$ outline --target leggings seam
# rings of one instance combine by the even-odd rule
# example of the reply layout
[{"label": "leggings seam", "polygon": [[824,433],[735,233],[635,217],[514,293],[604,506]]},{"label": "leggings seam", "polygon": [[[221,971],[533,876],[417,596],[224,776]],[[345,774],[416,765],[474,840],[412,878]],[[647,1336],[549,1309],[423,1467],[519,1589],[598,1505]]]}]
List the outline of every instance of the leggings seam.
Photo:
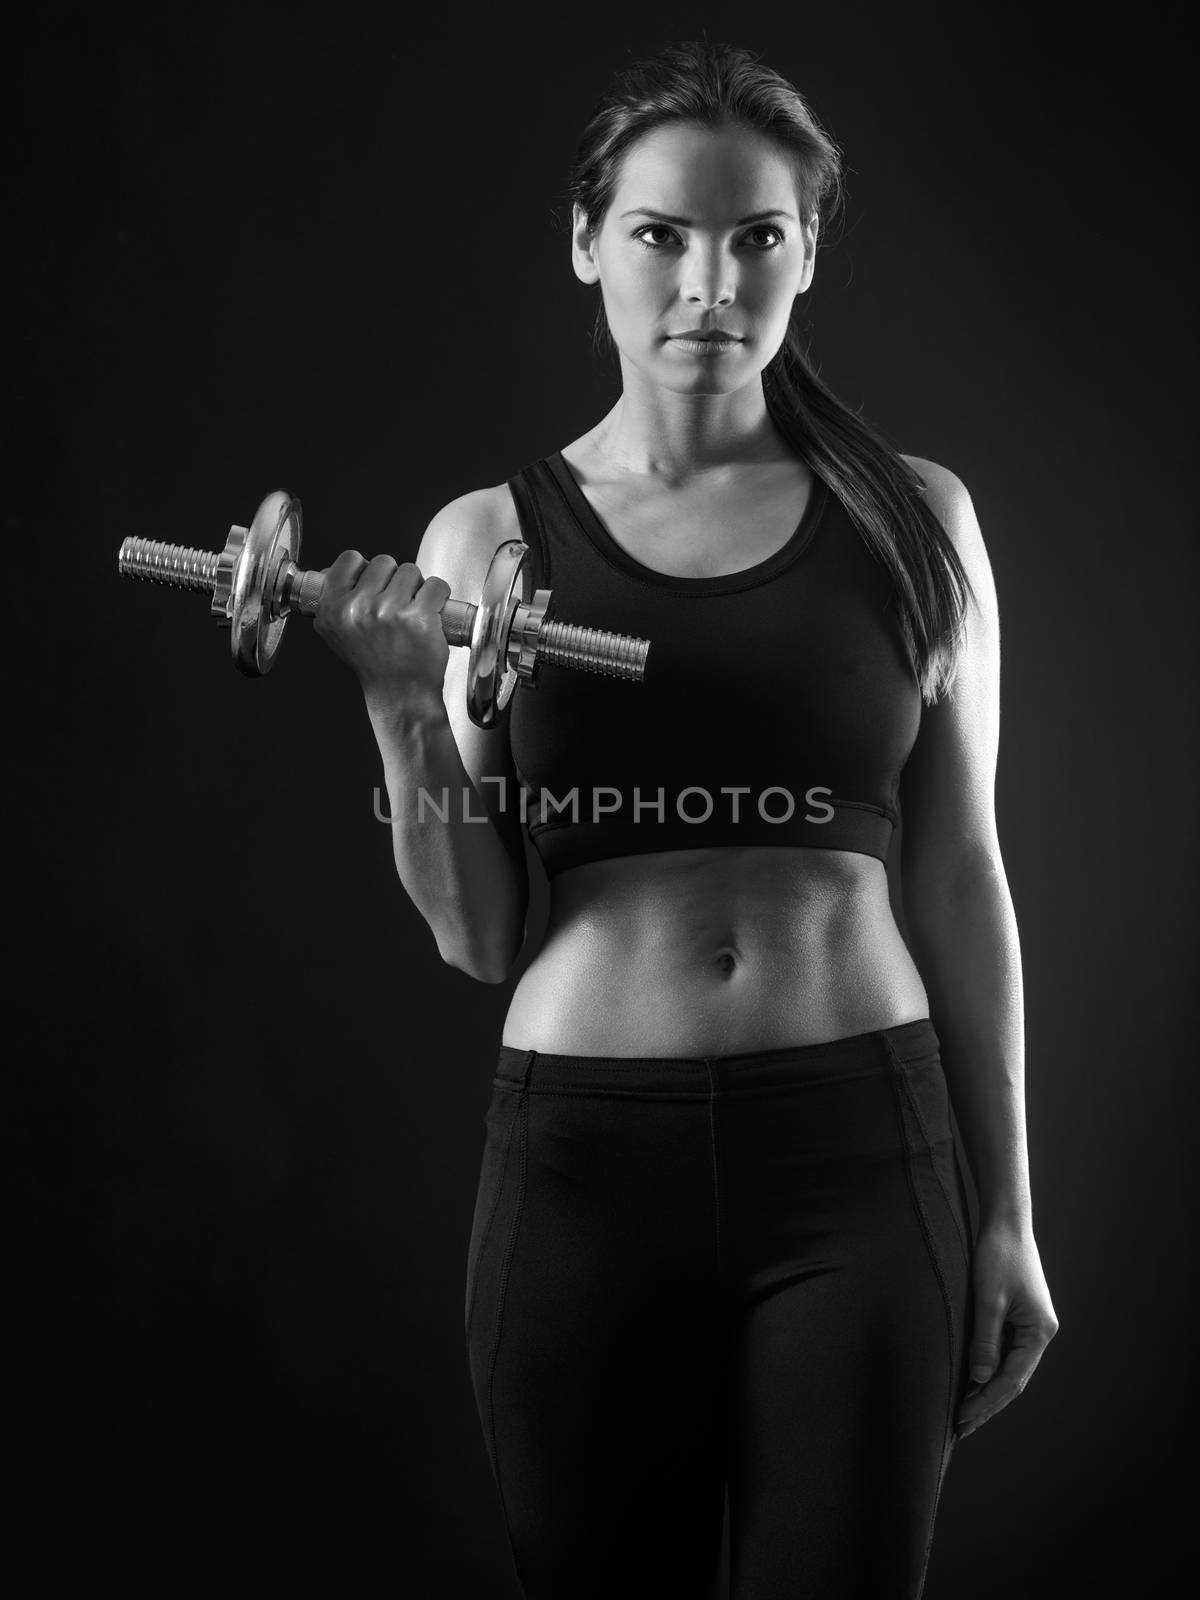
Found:
[{"label": "leggings seam", "polygon": [[944,1418],[943,1446],[938,1478],[926,1532],[921,1578],[917,1593],[923,1593],[931,1551],[936,1517],[948,1453],[947,1441],[952,1439],[952,1419],[957,1361],[951,1302],[943,1271],[935,1249],[927,1215],[915,1179],[914,1155],[904,1115],[904,1101],[895,1080],[903,1077],[903,1070],[890,1041],[884,1039],[895,1070],[893,1077],[895,1109],[904,1145],[906,1177],[910,1195],[924,1241],[928,1258],[934,1269],[942,1300],[948,1352],[947,1397]]},{"label": "leggings seam", "polygon": [[495,1375],[500,1346],[508,1283],[524,1206],[527,1177],[528,1115],[527,1090],[522,1090],[517,1112],[521,1119],[521,1132],[519,1144],[519,1171],[517,1197],[501,1272],[496,1320],[488,1371],[488,1422],[497,1487],[518,1579],[524,1582],[520,1569],[501,1477],[494,1405]]},{"label": "leggings seam", "polygon": [[[934,1174],[940,1187],[962,1248],[968,1267],[970,1264],[970,1251],[959,1219],[955,1202],[948,1191],[935,1162],[933,1166]],[[910,1105],[926,1145],[932,1154],[934,1145],[918,1103],[913,1094],[906,1073],[900,1072],[900,1081],[903,1092]],[[951,1134],[951,1145],[954,1138]]]},{"label": "leggings seam", "polygon": [[710,1078],[710,1090],[708,1099],[713,1169],[716,1231],[716,1260],[717,1276],[719,1281],[722,1270],[722,1239],[718,1131],[716,1113],[716,1082],[710,1063],[706,1061]]},{"label": "leggings seam", "polygon": [[471,1280],[469,1306],[466,1327],[466,1335],[469,1340],[475,1314],[478,1283],[487,1247],[503,1193],[508,1171],[509,1155],[514,1127],[521,1108],[519,1101],[508,1125],[497,1184],[486,1226],[479,1247]]}]

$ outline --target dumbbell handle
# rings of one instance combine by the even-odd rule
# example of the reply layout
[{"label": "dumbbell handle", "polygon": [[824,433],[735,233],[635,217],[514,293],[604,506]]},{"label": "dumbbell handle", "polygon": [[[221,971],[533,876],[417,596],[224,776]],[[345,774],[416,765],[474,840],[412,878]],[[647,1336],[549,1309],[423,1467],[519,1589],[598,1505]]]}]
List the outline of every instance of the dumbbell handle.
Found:
[{"label": "dumbbell handle", "polygon": [[[644,675],[650,642],[630,636],[544,618],[532,642],[534,661],[639,682]],[[118,569],[122,575],[212,593],[217,587],[220,554],[141,538],[126,538],[120,547]],[[311,616],[317,611],[326,576],[326,570],[300,570],[289,560],[284,560],[270,578],[270,614],[279,618],[293,612]],[[472,602],[448,597],[440,611],[444,636],[451,645],[470,646],[477,608]],[[518,604],[515,622],[532,613],[532,608]],[[538,591],[548,599],[550,591]]]},{"label": "dumbbell handle", "polygon": [[[299,570],[291,563],[287,563],[277,586],[280,609],[311,616],[317,612],[326,576],[326,570]],[[440,613],[444,635],[450,645],[469,645],[477,609],[473,603],[449,597],[445,602]]]}]

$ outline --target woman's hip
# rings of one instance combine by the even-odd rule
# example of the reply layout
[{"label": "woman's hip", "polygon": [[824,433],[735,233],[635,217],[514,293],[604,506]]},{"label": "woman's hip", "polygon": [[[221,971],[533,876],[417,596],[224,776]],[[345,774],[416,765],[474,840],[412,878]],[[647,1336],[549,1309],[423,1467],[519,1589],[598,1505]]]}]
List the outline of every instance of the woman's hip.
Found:
[{"label": "woman's hip", "polygon": [[940,1251],[970,1256],[965,1188],[954,1144],[949,1096],[935,1029],[928,1017],[823,1043],[700,1057],[613,1057],[555,1054],[500,1046],[489,1104],[473,1245],[509,1209],[513,1228],[551,1226],[595,1243],[606,1231],[708,1266],[721,1277],[806,1239],[819,1252],[823,1228],[843,1239],[880,1232],[898,1212],[934,1234]]}]

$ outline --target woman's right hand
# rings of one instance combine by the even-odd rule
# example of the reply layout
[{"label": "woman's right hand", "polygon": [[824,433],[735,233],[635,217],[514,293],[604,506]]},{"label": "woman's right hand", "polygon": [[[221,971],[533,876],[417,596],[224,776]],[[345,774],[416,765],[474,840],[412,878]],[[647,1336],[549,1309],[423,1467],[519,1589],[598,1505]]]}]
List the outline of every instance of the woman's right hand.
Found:
[{"label": "woman's right hand", "polygon": [[344,550],[327,570],[314,621],[315,630],[359,678],[369,709],[387,709],[422,700],[440,705],[450,647],[442,630],[441,611],[452,590],[444,578],[423,576],[414,562],[399,563],[390,556],[380,555],[368,562],[357,550]]}]

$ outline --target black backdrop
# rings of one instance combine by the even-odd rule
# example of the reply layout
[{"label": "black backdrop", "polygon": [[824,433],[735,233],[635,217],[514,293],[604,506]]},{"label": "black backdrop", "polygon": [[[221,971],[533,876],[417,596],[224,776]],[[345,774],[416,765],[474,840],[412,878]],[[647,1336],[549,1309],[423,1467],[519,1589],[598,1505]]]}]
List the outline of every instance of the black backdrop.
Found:
[{"label": "black backdrop", "polygon": [[437,507],[565,443],[609,409],[617,380],[588,350],[594,299],[570,272],[561,189],[582,121],[617,63],[700,31],[751,46],[804,89],[850,159],[846,227],[821,258],[809,308],[824,377],[904,449],[951,466],[973,491],[996,574],[1005,637],[999,826],[1023,941],[1034,1222],[1062,1328],[1027,1394],[957,1452],[941,1506],[928,1600],[1153,1591],[1175,1561],[1169,1500],[1190,1402],[1188,1197],[1195,943],[1183,893],[1194,880],[1194,534],[1185,512],[1190,376],[1183,185],[1170,68],[1182,45],[1149,10],[1118,40],[1081,13],[921,4],[725,11],[661,5],[406,15],[399,7],[168,8],[45,14],[12,57],[13,451],[7,509],[10,619],[27,640],[12,669],[15,1045],[7,1071],[9,1560],[22,1596],[56,1595],[103,1578],[130,1595],[517,1594],[469,1384],[461,1325],[465,1259],[491,1071],[509,993],[447,969],[393,873],[389,833],[372,815],[379,760],[354,679],[299,622],[267,680],[239,678],[202,599],[117,580],[116,547],[129,532],[215,547],[279,485],[303,498],[309,566],[349,546],[409,559]]}]

